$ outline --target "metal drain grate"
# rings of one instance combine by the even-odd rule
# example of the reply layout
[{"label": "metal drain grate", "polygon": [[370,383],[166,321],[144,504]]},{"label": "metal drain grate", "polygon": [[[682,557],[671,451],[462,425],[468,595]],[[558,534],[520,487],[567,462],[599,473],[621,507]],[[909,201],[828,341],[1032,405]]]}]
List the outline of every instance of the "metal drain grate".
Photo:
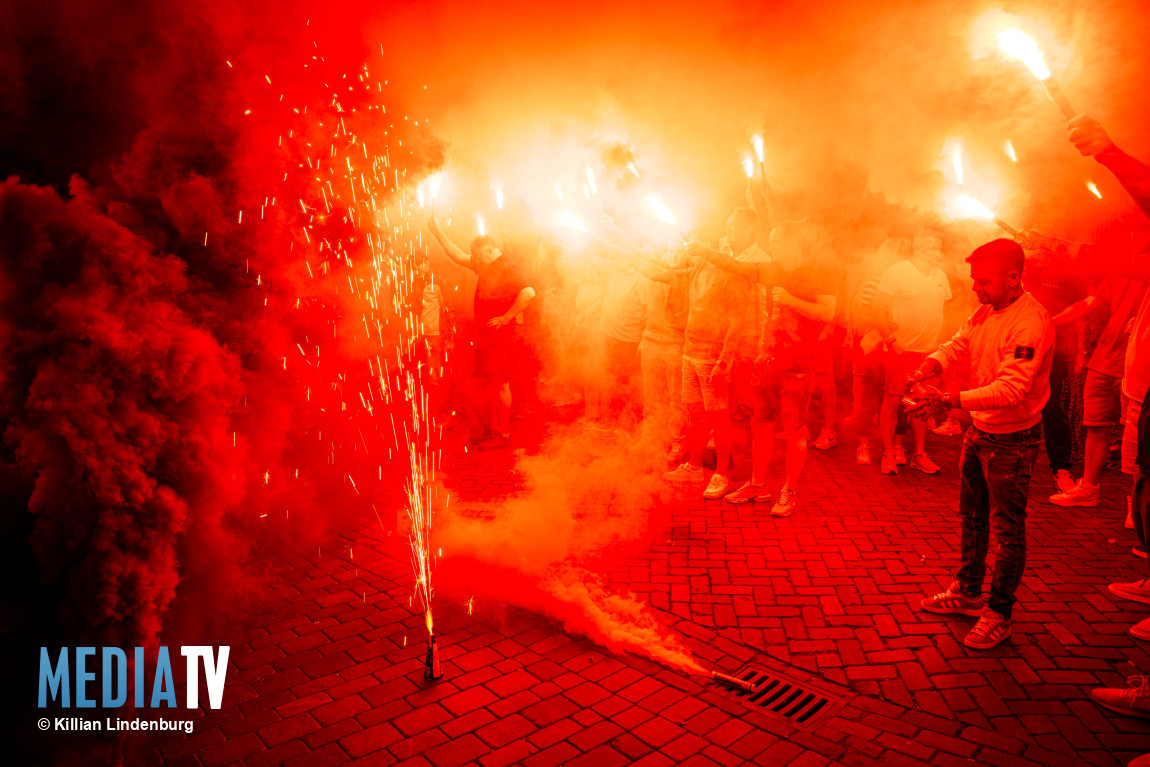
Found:
[{"label": "metal drain grate", "polygon": [[734,690],[733,694],[747,705],[804,728],[809,727],[828,713],[837,701],[826,694],[804,686],[794,681],[752,667],[737,675],[737,677],[754,685],[752,691]]}]

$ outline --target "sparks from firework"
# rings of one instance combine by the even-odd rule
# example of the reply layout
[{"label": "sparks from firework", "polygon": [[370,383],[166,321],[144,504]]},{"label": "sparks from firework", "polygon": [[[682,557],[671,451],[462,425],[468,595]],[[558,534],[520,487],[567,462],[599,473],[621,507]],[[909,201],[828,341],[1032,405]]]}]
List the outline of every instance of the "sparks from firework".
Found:
[{"label": "sparks from firework", "polygon": [[1005,140],[1004,149],[1006,155],[1010,158],[1012,162],[1017,162],[1017,157],[1014,146],[1011,140]]},{"label": "sparks from firework", "polygon": [[1086,184],[1087,189],[1098,199],[1102,199],[1101,193],[1094,181],[1088,181]]},{"label": "sparks from firework", "polygon": [[433,592],[431,582],[433,568],[430,542],[432,526],[431,521],[431,493],[430,484],[426,481],[419,451],[412,449],[410,453],[411,478],[406,491],[408,500],[407,511],[411,526],[409,537],[412,565],[415,576],[415,589],[421,600],[425,616],[425,623],[429,633],[429,638],[433,636],[433,623],[431,601]]}]

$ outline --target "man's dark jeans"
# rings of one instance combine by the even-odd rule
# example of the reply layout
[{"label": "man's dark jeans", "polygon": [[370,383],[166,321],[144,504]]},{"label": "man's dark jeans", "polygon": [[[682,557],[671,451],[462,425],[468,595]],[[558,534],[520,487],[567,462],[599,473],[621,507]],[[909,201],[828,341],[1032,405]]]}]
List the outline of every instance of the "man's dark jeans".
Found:
[{"label": "man's dark jeans", "polygon": [[964,595],[973,598],[981,597],[986,571],[986,563],[992,519],[997,545],[995,568],[987,607],[1009,618],[1012,611],[1014,593],[1021,581],[1026,562],[1026,511],[1030,481],[1042,439],[1041,423],[1028,429],[1008,434],[991,434],[970,426],[965,435],[960,461],[961,471],[960,501],[962,561],[957,577]]}]

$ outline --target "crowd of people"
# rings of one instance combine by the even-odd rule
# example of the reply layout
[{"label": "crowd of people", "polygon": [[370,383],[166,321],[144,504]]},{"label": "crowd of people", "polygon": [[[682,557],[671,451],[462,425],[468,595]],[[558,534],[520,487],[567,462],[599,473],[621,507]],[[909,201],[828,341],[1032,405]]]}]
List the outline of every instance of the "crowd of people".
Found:
[{"label": "crowd of people", "polygon": [[[584,265],[576,283],[557,287],[555,260],[542,245],[531,265],[502,254],[490,237],[476,237],[468,252],[451,243],[433,217],[429,229],[448,257],[478,274],[474,308],[474,378],[486,428],[479,447],[507,447],[514,399],[533,404],[533,373],[574,390],[584,409],[579,422],[592,435],[636,440],[669,461],[664,480],[713,502],[762,504],[771,516],[786,517],[798,510],[808,449],[831,450],[839,444],[838,394],[849,392],[852,410],[840,420],[858,436],[853,459],[891,477],[908,470],[958,479],[962,562],[949,588],[922,601],[923,611],[978,617],[964,643],[975,650],[995,647],[1009,636],[1014,594],[1025,572],[1027,509],[1036,457],[1044,445],[1053,476],[1042,501],[1061,506],[1096,506],[1116,442],[1121,472],[1131,477],[1125,521],[1142,543],[1134,552],[1144,558],[1149,495],[1141,479],[1150,458],[1149,418],[1141,412],[1150,382],[1150,238],[1142,221],[1101,243],[1074,243],[1030,231],[981,244],[959,258],[952,234],[926,223],[860,257],[844,257],[824,228],[810,222],[778,220],[773,190],[763,178],[748,182],[745,204],[732,211],[718,243],[684,242],[657,253],[648,247],[604,243],[595,269]],[[1111,170],[1150,218],[1150,169],[1119,150],[1096,121],[1082,115],[1069,122],[1070,141]],[[1095,700],[1115,710],[1150,718],[1150,687],[1144,678],[1129,690],[1096,690]],[[957,473],[942,469],[928,454],[929,442],[961,434],[963,442]],[[1119,597],[1150,604],[1150,577],[1109,587]],[[424,329],[440,326],[425,314],[442,306],[442,295],[423,289]],[[983,597],[991,529],[998,549],[988,599]],[[1082,476],[1074,478],[1075,433],[1085,432]],[[812,440],[812,398],[821,403],[821,428]],[[1132,627],[1131,635],[1150,642],[1150,618]],[[782,444],[777,484],[771,479],[777,441]],[[953,414],[968,410],[972,424],[964,430]],[[427,330],[429,354],[441,360],[433,334]],[[713,443],[714,465],[704,469],[706,448]]]}]

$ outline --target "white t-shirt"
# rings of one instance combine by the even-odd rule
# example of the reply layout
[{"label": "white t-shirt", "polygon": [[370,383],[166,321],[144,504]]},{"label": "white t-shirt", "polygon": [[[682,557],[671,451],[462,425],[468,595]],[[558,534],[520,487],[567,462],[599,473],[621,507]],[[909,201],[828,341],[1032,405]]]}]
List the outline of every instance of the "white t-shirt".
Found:
[{"label": "white t-shirt", "polygon": [[891,266],[884,271],[879,281],[878,291],[889,297],[891,311],[897,327],[896,342],[903,351],[927,353],[936,350],[943,325],[943,306],[952,296],[947,276],[937,267],[931,267],[930,275],[925,275],[908,259]]},{"label": "white t-shirt", "polygon": [[621,342],[636,343],[640,341],[644,326],[645,306],[639,287],[640,276],[636,270],[628,266],[616,263],[609,273],[604,293],[599,328],[604,334]]}]

